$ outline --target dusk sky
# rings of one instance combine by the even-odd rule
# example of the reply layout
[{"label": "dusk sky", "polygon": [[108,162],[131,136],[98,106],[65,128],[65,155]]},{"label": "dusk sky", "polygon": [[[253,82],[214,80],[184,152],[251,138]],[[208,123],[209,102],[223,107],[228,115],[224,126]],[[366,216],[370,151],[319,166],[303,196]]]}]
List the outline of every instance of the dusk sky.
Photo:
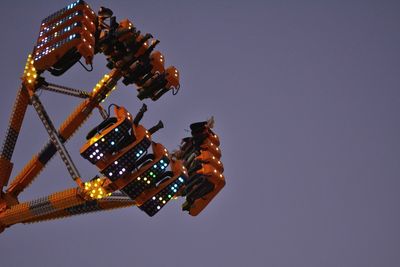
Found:
[{"label": "dusk sky", "polygon": [[[166,126],[152,138],[172,151],[188,133],[189,124],[215,116],[215,130],[221,141],[222,158],[225,168],[226,186],[208,207],[196,218],[181,211],[182,199],[170,203],[154,217],[149,217],[136,207],[73,217],[36,224],[14,225],[0,234],[0,267],[136,266],[145,267],[244,267],[400,267],[400,125],[400,1],[281,1],[149,1],[87,1],[96,12],[102,5],[111,8],[119,21],[128,17],[142,33],[148,32],[161,41],[157,47],[165,56],[167,65],[175,65],[181,73],[181,89],[178,95],[166,94],[157,102],[145,101],[149,110],[142,121],[147,128],[162,120]],[[0,138],[4,137],[27,55],[31,52],[37,38],[41,19],[71,3],[70,1],[6,1],[2,3],[1,81],[0,116]],[[29,107],[13,158],[15,175],[48,140],[48,136],[33,108]],[[20,195],[20,201],[27,201],[75,186],[60,158],[57,154],[34,183]],[[45,76],[48,81],[89,91],[107,71],[105,57],[99,53],[94,60],[94,72],[88,73],[78,64],[61,77]],[[87,132],[102,120],[95,111],[88,121],[66,145],[85,181],[98,174],[96,168],[78,154]],[[81,100],[44,91],[40,97],[57,128]],[[120,84],[104,104],[117,103],[135,114],[142,105],[136,96],[136,87]]]}]

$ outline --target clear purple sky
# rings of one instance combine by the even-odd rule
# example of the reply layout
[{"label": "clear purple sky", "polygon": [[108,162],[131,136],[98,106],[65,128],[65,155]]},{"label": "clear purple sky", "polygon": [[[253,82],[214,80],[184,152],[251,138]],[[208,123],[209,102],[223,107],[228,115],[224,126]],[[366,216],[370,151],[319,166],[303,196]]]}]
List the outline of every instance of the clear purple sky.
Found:
[{"label": "clear purple sky", "polygon": [[[400,108],[400,1],[109,1],[89,1],[95,11],[102,5],[112,8],[119,19],[128,18],[143,32],[149,32],[162,41],[158,48],[164,53],[168,64],[177,66],[181,70],[182,90],[176,97],[168,94],[155,103],[148,102],[150,111],[144,117],[144,126],[151,126],[161,118],[167,126],[154,137],[172,150],[176,147],[191,122],[202,120],[214,115],[216,119],[216,130],[221,139],[227,186],[209,207],[197,219],[180,212],[180,201],[169,205],[152,219],[136,208],[94,214],[38,224],[13,226],[0,235],[0,265],[6,267],[41,266],[141,266],[202,267],[206,266],[337,267],[400,267],[400,142],[399,112]],[[0,134],[4,134],[26,57],[34,44],[41,19],[66,5],[69,1],[5,1],[2,5],[1,71]],[[13,160],[17,168],[21,168],[31,155],[39,150],[48,138],[35,113],[30,107]],[[37,181],[23,193],[20,200],[28,200],[74,185],[60,159],[56,156]],[[61,78],[48,77],[50,81],[89,90],[106,71],[104,57],[98,54],[91,74],[76,66]],[[43,92],[41,97],[56,125],[60,124],[79,101],[75,99]],[[78,152],[89,129],[101,119],[96,113],[67,145],[81,172],[88,179],[96,174],[96,169],[80,157]],[[121,84],[108,101],[123,105],[133,112],[139,109],[141,104],[135,96],[135,89]]]}]

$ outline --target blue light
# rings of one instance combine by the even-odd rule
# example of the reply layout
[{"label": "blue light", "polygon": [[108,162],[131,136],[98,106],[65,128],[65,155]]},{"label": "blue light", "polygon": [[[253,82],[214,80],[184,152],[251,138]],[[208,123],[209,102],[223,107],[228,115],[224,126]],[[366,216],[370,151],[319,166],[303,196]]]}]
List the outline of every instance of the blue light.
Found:
[{"label": "blue light", "polygon": [[184,181],[182,177],[179,177],[179,181],[183,183]]},{"label": "blue light", "polygon": [[164,169],[166,168],[163,166],[161,166],[162,171]]},{"label": "blue light", "polygon": [[144,152],[142,151],[141,149],[139,152],[140,154]]},{"label": "blue light", "polygon": [[157,165],[154,165],[153,168],[157,168]]},{"label": "blue light", "polygon": [[164,163],[164,161],[162,160],[160,160],[160,163]]},{"label": "blue light", "polygon": [[113,141],[111,141],[111,145],[114,145],[116,143]]},{"label": "blue light", "polygon": [[137,152],[136,157],[139,157],[141,155],[138,153]]},{"label": "blue light", "polygon": [[178,185],[176,184],[174,184],[174,187],[178,187]]}]

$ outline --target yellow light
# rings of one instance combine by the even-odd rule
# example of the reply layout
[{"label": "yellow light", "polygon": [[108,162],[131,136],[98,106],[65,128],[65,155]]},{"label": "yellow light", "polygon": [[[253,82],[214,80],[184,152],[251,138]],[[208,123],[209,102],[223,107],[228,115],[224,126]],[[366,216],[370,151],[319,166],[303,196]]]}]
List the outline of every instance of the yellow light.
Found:
[{"label": "yellow light", "polygon": [[99,178],[97,180],[99,183],[101,179]]},{"label": "yellow light", "polygon": [[28,83],[32,83],[32,79],[31,81],[29,78]]},{"label": "yellow light", "polygon": [[98,187],[98,184],[96,183],[93,185],[96,187]]},{"label": "yellow light", "polygon": [[150,180],[148,180],[147,183],[150,184]]},{"label": "yellow light", "polygon": [[93,194],[89,194],[91,195],[89,196],[93,198],[95,196]]},{"label": "yellow light", "polygon": [[95,193],[97,191],[93,189],[92,192],[93,193]]}]

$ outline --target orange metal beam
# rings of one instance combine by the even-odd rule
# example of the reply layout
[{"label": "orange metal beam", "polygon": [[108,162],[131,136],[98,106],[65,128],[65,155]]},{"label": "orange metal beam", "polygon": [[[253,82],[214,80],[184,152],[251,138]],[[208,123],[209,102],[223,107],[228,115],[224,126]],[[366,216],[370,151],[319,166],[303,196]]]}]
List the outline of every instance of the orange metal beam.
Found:
[{"label": "orange metal beam", "polygon": [[[60,138],[65,142],[72,136],[91,114],[94,108],[95,108],[108,96],[115,86],[118,81],[122,76],[121,72],[114,68],[110,73],[105,75],[103,79],[95,86],[90,97],[82,102],[70,115],[63,123],[59,129]],[[47,162],[53,157],[56,152],[52,144],[47,144],[40,153],[36,154],[30,161],[14,179],[11,183],[6,192],[12,196],[17,197],[38,175],[44,168]]]}]

